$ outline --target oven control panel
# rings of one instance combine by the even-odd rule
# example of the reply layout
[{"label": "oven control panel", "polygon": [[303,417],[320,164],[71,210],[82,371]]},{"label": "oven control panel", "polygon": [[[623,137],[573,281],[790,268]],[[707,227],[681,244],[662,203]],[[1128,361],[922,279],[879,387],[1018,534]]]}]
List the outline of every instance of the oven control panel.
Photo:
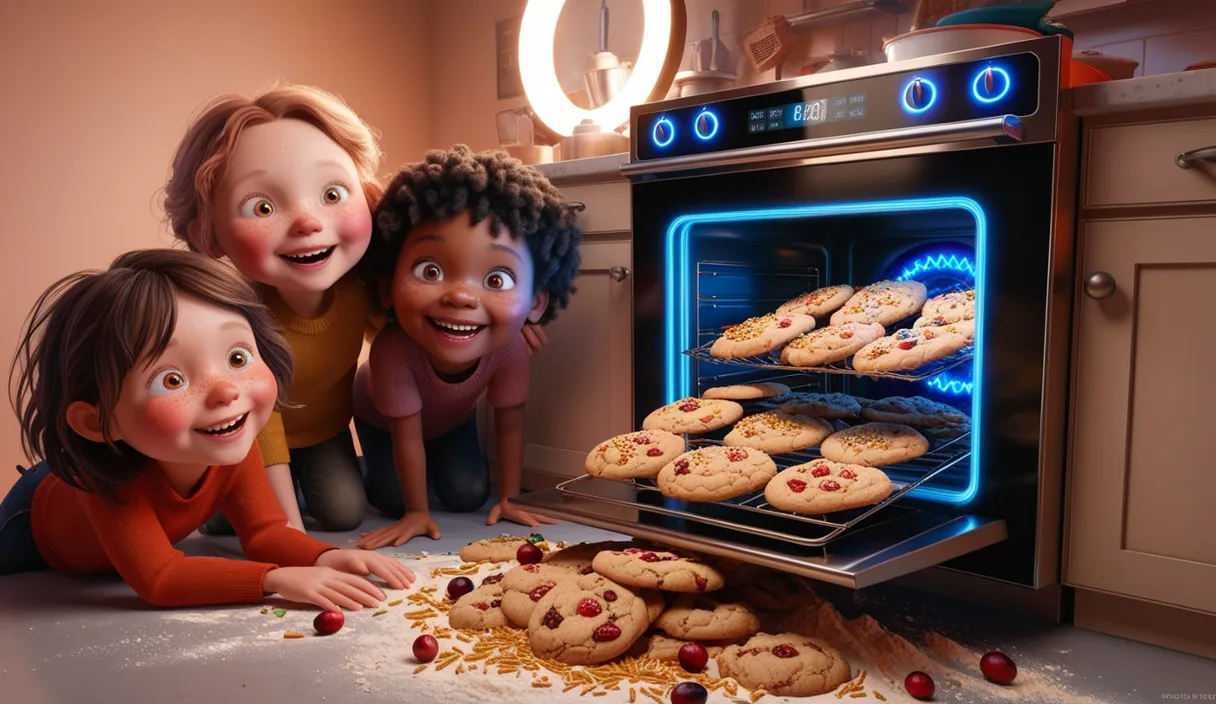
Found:
[{"label": "oven control panel", "polygon": [[1002,115],[1027,116],[1038,110],[1040,61],[1035,54],[1028,52],[976,61],[934,66],[846,81],[663,110],[659,104],[653,112],[638,113],[632,126],[638,161],[738,149],[793,141],[961,121]]}]

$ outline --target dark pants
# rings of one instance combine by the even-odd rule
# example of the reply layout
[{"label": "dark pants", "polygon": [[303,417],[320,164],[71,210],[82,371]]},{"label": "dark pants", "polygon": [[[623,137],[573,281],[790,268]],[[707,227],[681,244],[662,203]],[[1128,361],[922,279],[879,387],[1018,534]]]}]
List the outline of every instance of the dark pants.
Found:
[{"label": "dark pants", "polygon": [[[362,474],[350,432],[345,430],[337,436],[316,445],[291,450],[290,470],[293,480],[303,504],[301,508],[320,525],[320,530],[337,532],[354,530],[360,526],[365,516],[367,507]],[[199,531],[211,535],[231,535],[235,533],[229,522],[221,513],[217,513]]]},{"label": "dark pants", "polygon": [[27,470],[18,470],[24,472],[0,504],[0,576],[42,569],[49,567],[34,542],[31,519],[31,507],[35,492],[40,483],[49,473],[49,466],[44,461]]},{"label": "dark pants", "polygon": [[[447,511],[460,513],[476,511],[486,503],[491,491],[488,463],[480,451],[475,417],[445,435],[424,441],[428,490],[428,504],[432,495]],[[366,490],[369,503],[389,517],[399,518],[405,514],[405,505],[394,463],[391,434],[356,418],[355,423],[366,466]]]}]

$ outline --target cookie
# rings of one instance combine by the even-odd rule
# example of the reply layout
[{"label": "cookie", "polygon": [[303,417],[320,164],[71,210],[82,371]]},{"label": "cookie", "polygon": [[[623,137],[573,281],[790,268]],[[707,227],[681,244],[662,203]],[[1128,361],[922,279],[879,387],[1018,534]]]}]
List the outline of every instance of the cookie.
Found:
[{"label": "cookie", "polygon": [[886,335],[886,330],[880,323],[862,322],[848,322],[818,329],[794,339],[784,347],[781,353],[781,361],[788,365],[799,367],[817,367],[845,360],[870,343]]},{"label": "cookie", "polygon": [[873,505],[888,497],[893,489],[890,479],[880,469],[854,464],[845,464],[823,459],[786,468],[770,481],[765,490],[765,498],[769,505],[780,510],[801,514],[825,514]]},{"label": "cookie", "polygon": [[727,446],[753,448],[772,454],[793,452],[816,446],[833,432],[832,425],[819,418],[778,410],[759,413],[742,418],[723,439]]},{"label": "cookie", "polygon": [[661,591],[654,589],[636,589],[635,592],[643,600],[647,607],[648,619],[648,625],[653,624],[664,611],[667,607],[666,599]]},{"label": "cookie", "polygon": [[793,313],[805,314],[817,318],[821,318],[833,312],[842,306],[854,295],[855,291],[851,285],[834,285],[807,292],[781,305],[776,311],[777,316]]},{"label": "cookie", "polygon": [[601,443],[590,452],[585,461],[585,471],[592,476],[615,480],[655,477],[661,468],[687,449],[684,438],[664,430],[652,429],[622,434]]},{"label": "cookie", "polygon": [[744,643],[727,647],[717,659],[721,676],[734,678],[739,684],[751,690],[762,689],[770,694],[789,697],[806,697],[829,693],[852,678],[850,664],[835,650],[821,640],[790,633],[780,634],[757,634]]},{"label": "cookie", "polygon": [[783,384],[770,382],[759,382],[761,383],[732,385],[711,388],[702,393],[702,398],[709,399],[749,400],[778,397],[790,393],[789,387]]},{"label": "cookie", "polygon": [[655,626],[670,636],[687,640],[729,640],[752,636],[760,630],[759,618],[747,605],[737,600],[725,601],[705,595],[683,594],[655,620]]},{"label": "cookie", "polygon": [[926,302],[921,311],[921,317],[914,323],[914,327],[939,326],[966,320],[973,320],[975,316],[975,289],[963,291],[950,292],[931,298]]},{"label": "cookie", "polygon": [[597,575],[586,575],[558,585],[536,604],[528,624],[528,636],[534,654],[540,658],[553,660],[570,665],[594,665],[609,661],[628,651],[650,625],[647,606],[643,599],[626,587]]},{"label": "cookie", "polygon": [[802,334],[811,331],[815,326],[815,319],[808,315],[793,313],[779,315],[770,313],[765,315],[751,318],[741,323],[728,327],[711,347],[710,354],[715,357],[727,359],[751,357],[762,354],[778,348]]},{"label": "cookie", "polygon": [[524,629],[528,624],[534,607],[546,594],[560,583],[574,580],[578,573],[564,566],[545,564],[520,565],[507,572],[500,583],[503,591],[502,602],[502,610],[511,624]]},{"label": "cookie", "polygon": [[607,550],[622,550],[634,544],[628,541],[600,541],[596,542],[575,544],[553,553],[544,563],[556,567],[564,567],[580,574],[589,574],[593,572],[592,565],[593,559],[599,552]]},{"label": "cookie", "polygon": [[861,412],[861,417],[868,421],[900,423],[916,428],[924,428],[957,426],[969,422],[968,417],[953,407],[924,397],[889,397],[876,400]]},{"label": "cookie", "polygon": [[776,472],[776,465],[766,453],[758,449],[709,445],[683,454],[661,470],[656,480],[661,493],[667,497],[694,501],[718,501],[760,490]]},{"label": "cookie", "polygon": [[906,425],[891,423],[866,423],[839,431],[826,439],[819,448],[823,458],[836,462],[874,467],[894,464],[921,456],[928,451],[928,440],[914,429]]},{"label": "cookie", "polygon": [[459,598],[449,611],[449,624],[452,628],[460,630],[476,630],[507,626],[508,620],[501,607],[504,593],[501,584],[484,584]]},{"label": "cookie", "polygon": [[963,321],[943,326],[900,329],[893,334],[868,344],[854,355],[852,365],[855,370],[885,372],[911,370],[948,357],[974,344],[973,335],[974,321]]},{"label": "cookie", "polygon": [[662,430],[676,434],[703,434],[734,423],[743,416],[743,407],[733,401],[717,399],[699,399],[690,397],[669,404],[653,411],[647,416],[642,425],[644,430]]},{"label": "cookie", "polygon": [[673,662],[678,661],[680,648],[688,642],[697,642],[705,648],[710,658],[716,658],[728,646],[736,643],[732,640],[718,641],[696,641],[685,639],[674,638],[662,632],[655,631],[646,634],[636,642],[634,646],[627,654],[636,657],[644,657],[667,662]]},{"label": "cookie", "polygon": [[830,322],[833,326],[849,322],[878,323],[886,327],[905,319],[920,310],[926,301],[927,291],[924,285],[915,280],[899,281],[884,280],[870,285],[856,292],[844,305],[831,316]]},{"label": "cookie", "polygon": [[[971,429],[970,421],[958,425],[939,427],[917,428],[918,431],[928,439],[933,447],[940,447],[970,433]],[[969,444],[969,440],[965,440],[952,447],[964,448]]]},{"label": "cookie", "polygon": [[724,578],[718,570],[698,560],[666,551],[637,548],[628,548],[621,551],[602,551],[595,559],[593,566],[596,572],[627,587],[685,593],[710,592],[724,587]]},{"label": "cookie", "polygon": [[789,413],[828,419],[855,419],[861,416],[862,408],[858,399],[850,395],[841,393],[800,393],[793,396],[779,406],[780,410]]},{"label": "cookie", "polygon": [[[498,537],[480,540],[470,543],[460,550],[459,557],[466,562],[489,562],[500,563],[515,560],[518,548],[525,543],[530,542],[527,538],[503,535]],[[537,544],[541,549],[548,552],[546,544]]]}]

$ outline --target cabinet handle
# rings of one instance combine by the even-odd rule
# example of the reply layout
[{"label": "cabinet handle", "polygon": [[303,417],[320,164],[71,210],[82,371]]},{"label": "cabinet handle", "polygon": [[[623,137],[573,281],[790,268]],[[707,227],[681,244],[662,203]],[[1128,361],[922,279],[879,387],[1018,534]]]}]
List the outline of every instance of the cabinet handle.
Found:
[{"label": "cabinet handle", "polygon": [[616,266],[609,269],[609,277],[613,280],[619,282],[624,281],[630,275],[630,271],[628,268],[621,266]]},{"label": "cabinet handle", "polygon": [[1187,169],[1192,168],[1196,162],[1216,160],[1216,146],[1210,146],[1178,154],[1176,157],[1176,163],[1180,168]]},{"label": "cabinet handle", "polygon": [[1114,293],[1116,289],[1116,283],[1114,277],[1110,274],[1104,271],[1098,271],[1088,275],[1084,283],[1084,289],[1087,296],[1096,300],[1100,300],[1110,298]]}]

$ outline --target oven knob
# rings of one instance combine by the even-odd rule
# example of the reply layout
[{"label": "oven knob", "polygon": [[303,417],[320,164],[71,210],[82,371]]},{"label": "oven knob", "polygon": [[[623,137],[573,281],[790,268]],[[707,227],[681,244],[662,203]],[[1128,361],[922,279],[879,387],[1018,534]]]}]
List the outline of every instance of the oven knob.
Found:
[{"label": "oven knob", "polygon": [[675,134],[674,125],[670,119],[666,117],[661,117],[654,125],[652,132],[652,139],[655,145],[659,147],[666,147],[673,141]]},{"label": "oven knob", "polygon": [[982,103],[994,103],[1004,98],[1010,90],[1012,81],[1008,73],[1003,68],[988,66],[976,74],[973,80],[972,89],[973,96]]},{"label": "oven knob", "polygon": [[719,125],[718,119],[714,113],[706,109],[701,112],[697,117],[694,124],[694,130],[696,134],[701,140],[706,141],[713,138],[717,133]]},{"label": "oven knob", "polygon": [[935,102],[937,98],[937,88],[928,78],[916,77],[904,88],[903,101],[905,109],[910,113],[917,114],[927,111]]}]

